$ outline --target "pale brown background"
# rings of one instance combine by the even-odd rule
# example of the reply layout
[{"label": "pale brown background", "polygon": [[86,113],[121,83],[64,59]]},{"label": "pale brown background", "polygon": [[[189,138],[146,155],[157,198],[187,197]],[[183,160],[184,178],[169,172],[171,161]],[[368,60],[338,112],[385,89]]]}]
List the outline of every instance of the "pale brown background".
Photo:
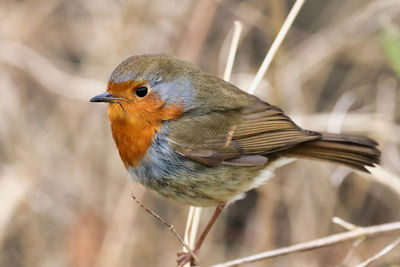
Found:
[{"label": "pale brown background", "polygon": [[[233,21],[237,19],[243,21],[244,29],[233,71],[232,82],[244,89],[248,87],[293,2],[280,0],[221,1],[157,0],[85,0],[1,0],[0,8],[0,266],[14,267],[21,266],[174,266],[175,254],[182,247],[166,228],[138,207],[130,198],[130,184],[110,134],[105,105],[97,105],[87,102],[90,97],[105,90],[107,77],[118,63],[130,55],[146,53],[167,53],[192,61],[208,72],[221,76],[223,71],[230,40]],[[399,79],[388,62],[382,42],[385,31],[399,31],[400,1],[374,0],[307,0],[305,5],[257,92],[263,99],[284,109],[302,126],[318,130],[337,129],[340,125],[343,132],[365,134],[378,140],[383,153],[382,164],[385,170],[399,177],[400,107]],[[344,231],[330,221],[334,215],[353,223],[364,226],[400,220],[400,195],[390,187],[381,184],[369,176],[330,164],[301,160],[278,171],[275,179],[250,194],[247,198],[232,205],[225,211],[206,241],[200,255],[203,266]],[[264,261],[252,266],[335,266],[340,264],[352,246],[350,242],[341,245]],[[183,234],[188,207],[165,202],[143,190],[141,186],[133,184],[133,191],[149,207],[173,224]],[[397,237],[393,235],[364,241],[347,263],[351,266],[371,256]],[[400,266],[400,247],[377,262],[376,266]],[[204,213],[202,225],[212,211],[208,209]],[[340,114],[349,109],[341,125]]]}]

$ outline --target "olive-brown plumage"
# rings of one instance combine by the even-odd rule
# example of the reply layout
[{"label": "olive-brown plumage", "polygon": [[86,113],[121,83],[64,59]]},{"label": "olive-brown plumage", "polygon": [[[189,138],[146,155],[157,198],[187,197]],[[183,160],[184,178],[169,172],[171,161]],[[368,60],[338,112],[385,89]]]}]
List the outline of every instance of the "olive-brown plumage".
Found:
[{"label": "olive-brown plumage", "polygon": [[142,55],[129,58],[120,64],[111,75],[106,93],[93,98],[91,102],[109,102],[108,114],[114,138],[122,159],[133,178],[166,198],[183,203],[198,206],[208,206],[226,202],[258,185],[273,175],[274,169],[289,162],[291,158],[303,157],[330,161],[341,164],[366,172],[365,166],[372,166],[379,162],[380,155],[376,142],[366,137],[324,133],[305,130],[298,126],[278,108],[262,101],[257,98],[214,76],[204,73],[191,64],[169,56],[161,55]]}]

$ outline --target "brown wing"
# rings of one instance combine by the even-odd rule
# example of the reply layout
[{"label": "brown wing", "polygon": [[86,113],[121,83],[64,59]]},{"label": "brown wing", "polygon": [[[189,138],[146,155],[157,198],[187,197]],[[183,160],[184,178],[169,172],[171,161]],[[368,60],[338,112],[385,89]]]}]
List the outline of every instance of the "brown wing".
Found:
[{"label": "brown wing", "polygon": [[307,141],[318,139],[321,137],[320,133],[303,130],[294,123],[278,108],[263,102],[255,97],[251,104],[239,110],[221,111],[213,112],[199,116],[187,116],[179,119],[175,125],[171,123],[171,130],[168,136],[170,146],[177,152],[193,160],[204,164],[213,166],[221,164],[244,166],[251,166],[264,165],[267,161],[268,156],[273,153],[285,150]]}]

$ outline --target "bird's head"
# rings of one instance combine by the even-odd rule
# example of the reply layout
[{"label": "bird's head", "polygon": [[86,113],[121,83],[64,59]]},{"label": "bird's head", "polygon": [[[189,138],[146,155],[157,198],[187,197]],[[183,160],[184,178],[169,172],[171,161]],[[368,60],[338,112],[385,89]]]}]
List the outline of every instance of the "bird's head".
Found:
[{"label": "bird's head", "polygon": [[109,80],[106,92],[92,98],[90,102],[105,102],[109,104],[108,111],[108,115],[111,122],[118,120],[129,121],[138,119],[149,122],[170,120],[176,118],[185,111],[191,108],[196,95],[191,82],[192,73],[197,72],[197,68],[188,63],[172,57],[164,55],[143,55],[131,57],[122,62],[112,73]]}]

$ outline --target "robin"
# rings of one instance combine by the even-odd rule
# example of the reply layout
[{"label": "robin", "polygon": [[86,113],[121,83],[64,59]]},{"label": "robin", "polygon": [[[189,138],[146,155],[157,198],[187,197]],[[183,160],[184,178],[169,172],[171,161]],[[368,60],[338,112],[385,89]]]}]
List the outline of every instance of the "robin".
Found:
[{"label": "robin", "polygon": [[[196,245],[194,251],[198,251],[205,236],[226,203],[249,190],[259,186],[273,176],[274,170],[298,158],[308,158],[328,161],[348,166],[361,171],[368,172],[365,167],[379,163],[380,155],[376,142],[366,137],[318,132],[303,129],[297,125],[277,107],[269,104],[223,80],[200,70],[192,64],[167,55],[141,55],[130,57],[121,63],[112,73],[108,82],[106,93],[93,97],[90,102],[108,102],[108,115],[111,125],[112,134],[122,160],[133,180],[141,183],[147,188],[170,200],[195,206],[217,206],[216,211]],[[185,255],[179,260],[181,264],[190,260],[190,256]]]}]

